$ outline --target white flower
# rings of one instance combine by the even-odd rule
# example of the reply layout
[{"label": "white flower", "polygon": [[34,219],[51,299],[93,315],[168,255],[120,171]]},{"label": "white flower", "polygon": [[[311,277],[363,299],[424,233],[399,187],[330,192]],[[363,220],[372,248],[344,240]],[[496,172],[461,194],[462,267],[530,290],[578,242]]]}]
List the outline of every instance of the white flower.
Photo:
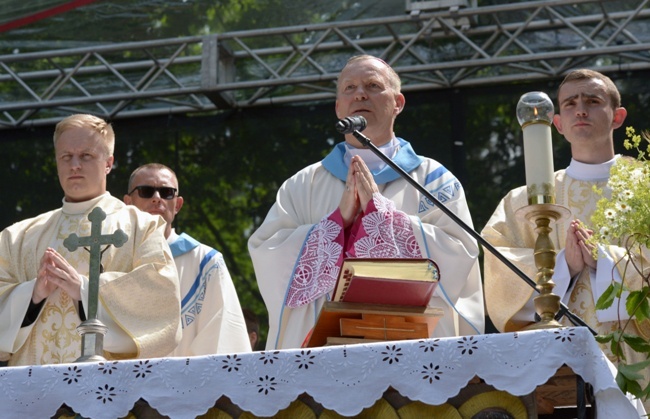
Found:
[{"label": "white flower", "polygon": [[600,234],[600,239],[604,241],[609,241],[610,237],[610,231],[608,227],[604,226],[603,228],[602,226],[599,232]]},{"label": "white flower", "polygon": [[605,210],[604,214],[607,220],[614,220],[616,216],[616,211],[610,208]]},{"label": "white flower", "polygon": [[622,213],[627,213],[631,211],[631,207],[625,202],[624,202],[618,201],[620,202],[616,202],[615,206],[618,211]]},{"label": "white flower", "polygon": [[629,189],[624,189],[618,194],[618,198],[622,200],[628,200],[634,197],[634,192]]},{"label": "white flower", "polygon": [[635,182],[641,181],[646,174],[646,170],[637,168],[636,168],[629,173],[630,181]]}]

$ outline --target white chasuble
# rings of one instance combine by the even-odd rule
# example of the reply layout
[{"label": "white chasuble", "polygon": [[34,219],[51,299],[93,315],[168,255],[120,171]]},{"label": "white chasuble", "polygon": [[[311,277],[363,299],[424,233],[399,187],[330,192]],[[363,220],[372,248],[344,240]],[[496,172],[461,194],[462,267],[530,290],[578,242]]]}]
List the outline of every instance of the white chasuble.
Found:
[{"label": "white chasuble", "polygon": [[[371,170],[382,196],[374,202],[380,211],[371,213],[352,228],[366,229],[361,239],[353,244],[349,243],[355,232],[344,232],[337,209],[344,191],[347,168],[345,161],[346,147],[340,142],[324,160],[304,168],[285,182],[278,191],[275,203],[261,226],[250,238],[248,244],[259,287],[269,313],[269,331],[266,349],[299,348],[314,325],[323,303],[329,299],[341,261],[351,252],[362,256],[368,250],[385,252],[392,257],[406,257],[417,248],[420,257],[432,258],[440,267],[441,283],[428,305],[441,308],[444,313],[434,331],[434,336],[452,336],[484,333],[484,318],[482,284],[477,260],[478,246],[474,239],[388,166]],[[461,184],[450,172],[436,161],[415,155],[409,143],[397,137],[400,147],[393,160],[468,225],[472,222]],[[380,228],[381,222],[369,220],[377,214],[390,225]],[[336,241],[332,237],[346,235],[345,243]]]},{"label": "white chasuble", "polygon": [[58,288],[46,299],[35,321],[21,328],[22,323],[30,303],[40,260],[47,248],[51,247],[64,257],[82,277],[82,306],[87,310],[88,298],[89,252],[82,247],[70,253],[62,243],[72,232],[81,237],[90,235],[91,224],[87,217],[93,208],[100,206],[107,216],[102,225],[102,235],[111,234],[120,228],[129,236],[127,242],[119,248],[108,246],[101,256],[103,272],[100,276],[99,289],[98,319],[109,328],[104,340],[104,355],[107,359],[160,357],[168,354],[176,345],[180,337],[180,298],[177,274],[169,248],[164,239],[164,220],[141,212],[106,193],[100,197],[81,203],[62,202],[64,207],[12,225],[0,233],[0,316],[3,320],[0,326],[0,357],[9,361],[9,365],[31,365],[72,362],[80,356],[80,337],[75,329],[81,322],[78,303]]},{"label": "white chasuble", "polygon": [[181,322],[183,330],[181,342],[169,356],[191,356],[245,352],[251,352],[250,342],[240,302],[234,285],[221,253],[201,243],[184,233],[179,236],[173,230],[168,239],[179,275],[181,294]]}]

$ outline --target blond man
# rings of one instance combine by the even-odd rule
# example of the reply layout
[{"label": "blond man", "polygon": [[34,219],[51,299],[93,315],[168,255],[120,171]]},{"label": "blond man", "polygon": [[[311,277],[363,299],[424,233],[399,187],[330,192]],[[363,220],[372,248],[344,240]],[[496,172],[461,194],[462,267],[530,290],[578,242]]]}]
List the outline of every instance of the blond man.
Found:
[{"label": "blond man", "polygon": [[95,116],[79,114],[64,119],[55,127],[54,144],[58,176],[64,195],[61,208],[17,223],[0,232],[0,329],[0,358],[10,365],[31,365],[74,362],[81,354],[80,338],[76,328],[86,317],[88,307],[89,255],[83,248],[72,252],[63,246],[63,242],[72,232],[81,237],[89,236],[91,225],[87,215],[98,206],[107,214],[102,226],[102,234],[110,234],[121,228],[127,235],[129,240],[121,247],[109,246],[103,250],[101,261],[102,269],[99,280],[99,300],[97,316],[109,329],[104,339],[104,355],[107,359],[146,358],[166,355],[178,344],[181,331],[179,319],[180,301],[178,278],[170,251],[163,234],[165,225],[160,219],[142,213],[111,196],[106,189],[106,179],[113,166],[114,133],[110,124]]}]

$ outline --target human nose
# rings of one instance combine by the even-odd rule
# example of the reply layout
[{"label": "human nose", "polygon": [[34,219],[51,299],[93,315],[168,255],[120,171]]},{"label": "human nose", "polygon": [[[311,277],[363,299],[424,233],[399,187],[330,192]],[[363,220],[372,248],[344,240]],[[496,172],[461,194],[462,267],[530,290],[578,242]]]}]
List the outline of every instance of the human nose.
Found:
[{"label": "human nose", "polygon": [[581,117],[586,117],[588,114],[586,105],[582,103],[581,103],[577,105],[576,110],[576,116]]},{"label": "human nose", "polygon": [[365,91],[362,86],[358,86],[355,91],[354,94],[354,99],[357,101],[367,100],[367,95]]},{"label": "human nose", "polygon": [[70,165],[72,169],[72,170],[76,170],[80,168],[81,166],[81,160],[80,158],[76,156],[72,156],[70,160]]}]

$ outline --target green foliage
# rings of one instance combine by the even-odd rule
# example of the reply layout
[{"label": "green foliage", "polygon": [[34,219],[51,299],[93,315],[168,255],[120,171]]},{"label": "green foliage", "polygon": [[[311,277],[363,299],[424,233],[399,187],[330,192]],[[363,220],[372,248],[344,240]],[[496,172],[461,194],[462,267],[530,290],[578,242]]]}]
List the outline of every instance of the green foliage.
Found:
[{"label": "green foliage", "polygon": [[[650,244],[650,183],[650,161],[646,160],[646,151],[641,149],[641,138],[632,127],[627,127],[624,145],[627,150],[634,149],[639,153],[637,159],[623,158],[619,159],[610,171],[610,176],[606,190],[594,187],[594,192],[602,197],[597,204],[597,209],[590,220],[598,233],[592,237],[592,243],[596,243],[623,245],[630,248],[636,245],[642,245],[646,247]],[[647,150],[650,150],[650,141],[646,136]]]},{"label": "green foliage", "polygon": [[612,341],[614,336],[613,334],[609,334],[605,335],[599,335],[595,336],[595,340],[599,343],[604,344],[608,343]]},{"label": "green foliage", "polygon": [[[642,337],[635,335],[625,333],[621,328],[608,334],[597,335],[596,340],[602,344],[608,344],[609,342],[611,352],[617,357],[623,360],[626,359],[623,349],[623,344],[627,345],[636,352],[650,354],[650,343]],[[631,364],[621,363],[618,368],[628,366]]]},{"label": "green foliage", "polygon": [[[601,196],[591,220],[595,234],[587,241],[594,246],[593,254],[596,259],[599,255],[599,245],[618,245],[624,248],[626,254],[616,263],[623,268],[621,284],[614,280],[597,301],[596,308],[600,310],[611,307],[614,303],[621,304],[624,292],[628,292],[624,302],[629,319],[625,321],[619,320],[616,330],[598,340],[602,343],[609,343],[612,353],[619,359],[617,381],[621,389],[645,400],[648,396],[647,389],[643,390],[639,383],[644,377],[637,373],[643,366],[647,367],[649,363],[631,364],[627,363],[623,350],[623,344],[638,353],[650,355],[650,343],[643,337],[624,333],[633,322],[642,322],[650,320],[650,274],[641,262],[650,244],[650,162],[647,158],[650,147],[649,135],[638,135],[633,127],[627,127],[623,144],[627,150],[634,150],[638,153],[636,159],[622,157],[610,168],[610,176],[606,190],[594,188],[595,193]],[[631,287],[628,278],[631,274],[641,276],[641,286]]]},{"label": "green foliage", "polygon": [[44,211],[60,206],[62,197],[57,174],[53,150],[52,135],[53,130],[49,129],[47,133],[43,130],[25,130],[12,136],[18,141],[0,141],[0,168],[3,180],[0,184],[0,195],[3,199],[0,208],[1,229],[14,222],[37,215]]},{"label": "green foliage", "polygon": [[623,334],[623,341],[627,344],[634,350],[637,352],[650,353],[650,344],[647,340],[642,337],[635,335],[627,334]]},{"label": "green foliage", "polygon": [[[41,20],[3,34],[3,41],[0,45],[0,54],[11,54],[15,49],[23,52],[51,50],[117,42],[141,41],[222,33],[255,29],[266,29],[342,20],[364,19],[380,16],[393,16],[404,12],[404,3],[391,0],[364,0],[333,2],[322,2],[310,0],[111,0],[101,0],[69,11],[54,18]],[[0,22],[5,22],[47,8],[47,0],[33,0],[27,3],[16,0],[3,0],[3,6],[0,10]],[[260,46],[269,42],[262,32],[259,39]],[[296,45],[302,44],[301,39],[295,39]]]},{"label": "green foliage", "polygon": [[621,293],[623,288],[622,284],[614,281],[608,287],[598,299],[596,305],[596,310],[603,310],[609,308],[613,303],[616,298],[620,298]]},{"label": "green foliage", "polygon": [[616,377],[616,381],[619,387],[622,391],[627,392],[642,400],[647,400],[650,396],[650,385],[646,386],[646,388],[642,389],[639,383],[643,377],[639,372],[650,367],[650,359],[642,362],[627,365],[623,364],[619,366]]},{"label": "green foliage", "polygon": [[[178,173],[181,193],[187,202],[176,219],[176,231],[184,231],[222,252],[236,285],[243,306],[251,308],[260,318],[264,337],[266,322],[266,309],[260,295],[247,248],[247,238],[260,225],[274,201],[277,190],[283,181],[300,169],[321,159],[341,137],[332,129],[335,121],[334,103],[325,103],[241,109],[191,116],[155,117],[113,121],[117,136],[115,167],[109,177],[108,188],[115,197],[122,198],[131,171],[141,164],[155,162],[166,164]],[[515,116],[516,103],[523,93],[535,90],[554,92],[558,80],[545,80],[541,82],[406,92],[407,104],[396,123],[396,134],[410,141],[418,154],[434,158],[451,170],[462,182],[477,231],[481,230],[504,195],[511,189],[525,184],[521,132]],[[338,9],[324,3],[307,11],[287,13],[280,8],[269,13],[263,9],[277,6],[278,2],[230,1],[219,2],[155,0],[135,3],[121,0],[101,3],[118,14],[135,14],[128,29],[115,31],[116,20],[93,23],[93,31],[84,30],[100,7],[99,3],[70,13],[84,15],[68,25],[47,25],[43,22],[32,27],[29,48],[44,49],[43,43],[60,47],[85,45],[89,43],[154,39],[252,28],[252,23],[266,17],[265,27],[348,18],[369,10],[395,10],[404,6],[390,1],[359,1],[361,9],[342,3]],[[59,207],[62,198],[53,157],[52,136],[53,126],[0,131],[0,173],[3,204],[0,210],[0,228],[22,219]],[[647,80],[649,72],[618,73],[626,106],[630,112],[629,118],[642,118],[650,104]],[[554,130],[555,168],[565,167],[570,159],[569,144]],[[17,32],[5,36],[5,45],[23,45]],[[232,5],[230,16],[222,14],[227,5]],[[84,33],[84,42],[79,41],[78,33]],[[0,83],[0,93],[8,88]]]},{"label": "green foliage", "polygon": [[647,320],[650,316],[649,292],[650,288],[645,285],[641,290],[631,291],[628,296],[626,300],[626,310],[630,316],[634,315],[639,322]]}]

